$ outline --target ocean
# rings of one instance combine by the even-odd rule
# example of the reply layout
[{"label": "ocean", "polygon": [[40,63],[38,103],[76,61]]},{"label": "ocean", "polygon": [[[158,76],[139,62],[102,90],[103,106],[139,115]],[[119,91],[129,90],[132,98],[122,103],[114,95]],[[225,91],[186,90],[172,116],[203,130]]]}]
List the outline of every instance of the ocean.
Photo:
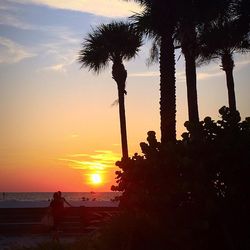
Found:
[{"label": "ocean", "polygon": [[[90,200],[103,201],[110,201],[120,194],[116,192],[66,192],[61,194],[63,195],[63,196],[66,200],[71,201],[78,201],[87,200],[92,201]],[[51,200],[53,196],[53,192],[6,192],[1,194],[1,198],[0,199],[5,200],[28,201],[47,201]]]},{"label": "ocean", "polygon": [[[6,192],[4,193],[0,193],[0,208],[23,207],[45,207],[49,206],[50,201],[53,196],[53,192]],[[115,197],[119,196],[121,194],[118,192],[65,192],[61,194],[68,202],[74,206],[86,206],[90,207],[95,206],[118,206],[118,202],[113,201]]]}]

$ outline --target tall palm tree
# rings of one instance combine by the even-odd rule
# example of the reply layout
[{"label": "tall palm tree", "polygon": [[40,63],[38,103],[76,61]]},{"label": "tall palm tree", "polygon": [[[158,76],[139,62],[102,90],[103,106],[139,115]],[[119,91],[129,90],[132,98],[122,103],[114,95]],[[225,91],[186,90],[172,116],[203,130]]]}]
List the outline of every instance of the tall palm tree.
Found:
[{"label": "tall palm tree", "polygon": [[196,66],[195,62],[197,55],[196,26],[201,23],[210,20],[218,13],[228,0],[205,0],[201,1],[197,0],[167,0],[163,1],[159,0],[134,0],[144,6],[143,12],[132,17],[136,23],[149,37],[153,37],[158,42],[154,43],[159,45],[159,51],[153,47],[152,51],[158,54],[155,58],[159,59],[160,67],[160,82],[161,94],[160,105],[162,142],[174,141],[176,137],[175,126],[176,102],[175,104],[175,71],[174,44],[178,43],[177,47],[181,47],[185,58],[188,105],[189,121],[195,124],[199,124],[199,118],[196,81]]},{"label": "tall palm tree", "polygon": [[83,67],[87,67],[97,73],[98,73],[112,62],[112,78],[116,81],[118,90],[120,123],[122,150],[123,159],[128,159],[128,151],[127,138],[124,94],[126,94],[125,85],[127,77],[127,72],[122,61],[128,60],[136,56],[142,43],[142,40],[140,35],[131,24],[123,22],[111,22],[113,23],[101,25],[87,35],[83,43],[82,49],[80,52],[79,61]]},{"label": "tall palm tree", "polygon": [[200,36],[199,38],[201,47],[200,48],[200,55],[199,62],[209,61],[215,59],[221,59],[221,68],[224,72],[225,70],[228,93],[229,108],[235,111],[236,109],[236,102],[234,86],[234,76],[233,78],[234,61],[233,57],[234,53],[245,53],[250,51],[249,26],[249,22],[238,13],[232,13],[232,9],[228,16],[223,16],[216,19],[215,21],[204,27],[200,31]]},{"label": "tall palm tree", "polygon": [[135,14],[132,18],[139,29],[150,38],[155,38],[160,46],[159,54],[160,74],[160,109],[161,125],[160,123],[161,131],[161,141],[163,145],[169,142],[176,142],[176,86],[175,69],[174,34],[176,23],[176,2],[170,0],[166,1],[154,0],[135,0],[143,6],[143,11],[139,14]]},{"label": "tall palm tree", "polygon": [[199,124],[199,116],[198,105],[197,90],[196,67],[196,60],[198,52],[197,35],[197,26],[210,22],[221,13],[223,9],[227,6],[228,0],[184,0],[185,1],[180,1],[181,3],[178,9],[179,16],[178,18],[177,33],[176,40],[180,43],[182,51],[184,55],[185,61],[186,81],[187,89],[188,111],[189,117],[189,121],[195,124]]}]

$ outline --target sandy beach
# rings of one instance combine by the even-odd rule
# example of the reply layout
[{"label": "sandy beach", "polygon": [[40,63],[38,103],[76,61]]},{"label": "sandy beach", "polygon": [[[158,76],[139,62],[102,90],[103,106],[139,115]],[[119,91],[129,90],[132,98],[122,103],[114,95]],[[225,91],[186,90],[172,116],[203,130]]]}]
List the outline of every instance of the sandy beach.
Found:
[{"label": "sandy beach", "polygon": [[[3,250],[7,250],[11,248],[18,247],[31,247],[36,246],[39,244],[47,242],[51,242],[51,236],[49,235],[37,235],[17,236],[8,236],[10,237],[0,235],[0,249]],[[76,237],[65,237],[65,236],[60,238],[60,243],[73,243],[76,239]]]},{"label": "sandy beach", "polygon": [[[3,250],[13,247],[31,247],[41,243],[50,242],[52,239],[51,232],[41,224],[41,219],[47,210],[48,202],[16,201],[7,200],[0,202],[0,249]],[[60,233],[60,243],[72,243],[77,239],[86,234],[95,231],[101,224],[112,216],[112,215],[117,213],[118,202],[92,201],[88,201],[84,202],[80,201],[76,201],[72,204],[76,207],[67,207],[65,211],[64,221],[61,226]],[[82,204],[89,205],[87,206],[82,206]]]},{"label": "sandy beach", "polygon": [[[50,201],[29,201],[9,200],[0,200],[0,208],[33,208],[38,207],[36,208],[43,207],[49,207]],[[85,206],[86,207],[118,207],[119,202],[109,201],[100,201],[96,200],[98,201],[70,201],[70,204],[75,207]]]}]

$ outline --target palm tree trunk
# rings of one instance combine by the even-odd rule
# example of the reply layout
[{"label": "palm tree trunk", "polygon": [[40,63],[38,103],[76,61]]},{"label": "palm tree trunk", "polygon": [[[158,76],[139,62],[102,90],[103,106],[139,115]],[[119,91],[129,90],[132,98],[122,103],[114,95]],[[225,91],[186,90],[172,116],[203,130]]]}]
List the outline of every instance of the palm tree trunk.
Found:
[{"label": "palm tree trunk", "polygon": [[234,79],[233,75],[234,61],[231,54],[229,52],[225,52],[222,56],[222,70],[224,70],[226,75],[226,80],[227,84],[228,94],[229,107],[232,111],[236,111],[236,102],[234,86]]},{"label": "palm tree trunk", "polygon": [[112,74],[113,78],[116,82],[118,87],[119,109],[120,125],[121,138],[122,150],[122,155],[123,159],[128,159],[128,152],[127,135],[126,124],[125,105],[125,100],[124,96],[126,92],[125,89],[125,84],[127,76],[127,72],[124,67],[121,60],[119,58],[115,60],[114,61],[112,69]]},{"label": "palm tree trunk", "polygon": [[197,48],[196,35],[195,26],[192,22],[188,22],[188,20],[185,20],[181,25],[181,31],[182,37],[181,41],[182,51],[184,55],[185,59],[186,82],[187,87],[187,91],[188,109],[189,121],[194,124],[198,124],[199,122],[198,101],[197,94],[197,90],[196,67],[195,61],[196,57],[196,46]]},{"label": "palm tree trunk", "polygon": [[199,117],[197,95],[197,89],[196,70],[195,57],[194,55],[190,53],[186,53],[185,55],[186,77],[187,93],[188,107],[189,121],[193,123],[194,124],[198,124],[199,122]]},{"label": "palm tree trunk", "polygon": [[122,153],[123,159],[128,159],[128,151],[127,136],[126,123],[125,106],[124,90],[120,90],[118,86],[119,105],[119,108],[120,124],[121,139],[122,147]]},{"label": "palm tree trunk", "polygon": [[235,111],[236,111],[236,102],[234,86],[233,69],[225,71],[226,75],[227,83],[228,92],[229,108]]},{"label": "palm tree trunk", "polygon": [[159,60],[160,66],[160,101],[161,131],[161,141],[163,145],[169,142],[176,142],[176,89],[175,82],[176,84],[175,73],[175,58],[174,47],[173,43],[172,32],[167,32],[161,37],[160,56]]}]

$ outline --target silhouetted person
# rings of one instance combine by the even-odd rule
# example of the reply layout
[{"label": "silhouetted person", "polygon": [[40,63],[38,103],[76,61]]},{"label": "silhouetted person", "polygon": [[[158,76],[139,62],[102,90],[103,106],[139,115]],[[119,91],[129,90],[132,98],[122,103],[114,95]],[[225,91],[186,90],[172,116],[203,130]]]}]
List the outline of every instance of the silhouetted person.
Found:
[{"label": "silhouetted person", "polygon": [[60,191],[59,191],[55,193],[54,192],[52,201],[50,203],[51,212],[53,217],[53,224],[52,231],[53,229],[53,234],[52,236],[53,240],[59,241],[59,237],[58,232],[59,227],[62,222],[62,221],[64,214],[64,203],[72,207],[72,205],[66,201],[67,200],[63,197],[62,196]]},{"label": "silhouetted person", "polygon": [[4,191],[2,195],[3,199],[4,201],[5,199],[5,197],[6,195]]},{"label": "silhouetted person", "polygon": [[50,203],[51,212],[53,219],[52,236],[53,240],[59,241],[58,229],[62,219],[63,213],[63,207],[61,205],[60,198],[58,192],[57,192],[53,194],[53,198],[51,202]]},{"label": "silhouetted person", "polygon": [[64,203],[65,203],[71,207],[73,206],[63,197],[62,198],[62,194],[61,191],[56,192],[58,193],[58,196],[61,204],[62,210],[64,207]]}]

